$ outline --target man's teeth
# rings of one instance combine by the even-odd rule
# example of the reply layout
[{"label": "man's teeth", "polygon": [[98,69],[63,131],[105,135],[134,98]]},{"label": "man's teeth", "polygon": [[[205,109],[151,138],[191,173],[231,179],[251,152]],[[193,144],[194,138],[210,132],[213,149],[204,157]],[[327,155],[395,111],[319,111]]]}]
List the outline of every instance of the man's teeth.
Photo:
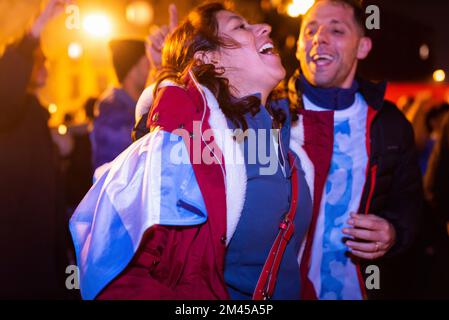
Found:
[{"label": "man's teeth", "polygon": [[272,53],[274,48],[273,44],[269,43],[264,44],[259,50],[259,53],[263,54]]},{"label": "man's teeth", "polygon": [[334,60],[333,56],[325,54],[317,55],[319,54],[312,56],[312,60],[315,62],[322,60],[332,61]]}]

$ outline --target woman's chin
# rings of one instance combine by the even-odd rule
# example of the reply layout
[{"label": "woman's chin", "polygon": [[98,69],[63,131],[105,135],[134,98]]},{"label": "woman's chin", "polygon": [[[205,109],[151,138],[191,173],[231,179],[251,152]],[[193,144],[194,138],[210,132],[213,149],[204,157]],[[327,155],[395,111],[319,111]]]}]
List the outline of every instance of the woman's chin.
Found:
[{"label": "woman's chin", "polygon": [[275,70],[270,74],[272,74],[273,82],[275,83],[274,87],[275,87],[285,78],[286,74],[286,70],[282,67]]}]

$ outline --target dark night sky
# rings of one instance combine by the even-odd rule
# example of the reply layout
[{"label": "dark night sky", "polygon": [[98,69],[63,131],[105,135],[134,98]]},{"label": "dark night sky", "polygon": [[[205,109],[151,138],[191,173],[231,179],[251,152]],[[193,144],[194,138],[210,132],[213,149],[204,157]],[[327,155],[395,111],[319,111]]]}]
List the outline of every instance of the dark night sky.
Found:
[{"label": "dark night sky", "polygon": [[[430,53],[433,60],[433,69],[441,68],[449,72],[449,1],[445,0],[401,0],[388,1],[369,1],[369,3],[378,3],[381,10],[381,29],[382,27],[382,12],[393,13],[414,20],[431,28],[433,33],[433,46],[430,47]],[[419,28],[411,24],[409,33],[412,37]]]},{"label": "dark night sky", "polygon": [[[421,82],[431,81],[433,71],[437,69],[444,69],[449,75],[449,1],[435,0],[368,0],[364,3],[378,5],[380,9],[380,30],[369,32],[374,44],[373,49],[368,59],[361,64],[361,73],[371,79],[401,81],[417,81]],[[272,25],[274,35],[281,45],[288,34],[297,36],[300,18],[293,19],[285,16],[280,16],[276,13],[272,13],[265,16],[265,20]],[[284,62],[289,71],[297,66],[294,54],[294,49],[284,49],[283,54]],[[430,48],[430,55],[428,60],[422,61],[419,55],[419,49],[422,44],[427,44]]]}]

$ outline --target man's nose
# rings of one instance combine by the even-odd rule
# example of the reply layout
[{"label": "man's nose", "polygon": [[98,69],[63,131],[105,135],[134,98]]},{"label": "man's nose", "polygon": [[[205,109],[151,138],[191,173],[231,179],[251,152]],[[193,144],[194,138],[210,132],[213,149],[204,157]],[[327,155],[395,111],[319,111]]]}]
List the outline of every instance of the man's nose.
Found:
[{"label": "man's nose", "polygon": [[329,42],[328,32],[326,28],[322,26],[320,27],[319,27],[313,38],[313,44],[317,45],[320,44],[328,44]]}]

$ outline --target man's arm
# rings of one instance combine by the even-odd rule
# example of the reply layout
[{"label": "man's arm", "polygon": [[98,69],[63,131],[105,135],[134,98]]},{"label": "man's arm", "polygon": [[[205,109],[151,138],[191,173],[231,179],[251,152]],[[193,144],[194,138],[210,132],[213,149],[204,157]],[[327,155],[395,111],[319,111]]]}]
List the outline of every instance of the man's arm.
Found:
[{"label": "man's arm", "polygon": [[39,39],[44,28],[49,21],[58,14],[62,13],[66,4],[71,3],[71,0],[49,0],[39,15],[34,22],[29,31],[17,44],[10,45],[0,59],[0,131],[4,131],[13,127],[26,111],[25,99],[27,87],[29,83],[32,71],[33,63],[33,55],[34,51],[39,44]]},{"label": "man's arm", "polygon": [[355,256],[362,258],[371,260],[386,256],[391,256],[402,252],[411,246],[417,232],[418,222],[423,200],[422,180],[416,153],[413,129],[409,122],[403,117],[402,129],[402,145],[400,159],[399,163],[393,175],[391,190],[388,197],[386,209],[380,212],[376,215],[372,214],[367,215],[357,214],[353,214],[348,222],[353,228],[347,228],[343,230],[344,233],[358,239],[345,242]]},{"label": "man's arm", "polygon": [[409,122],[404,119],[405,127],[403,139],[404,143],[400,163],[393,177],[393,183],[388,200],[387,209],[379,214],[387,219],[395,227],[396,233],[396,243],[388,253],[389,256],[395,254],[403,252],[411,246],[418,230],[418,224],[423,202],[423,195],[422,178],[417,158],[413,129]]}]

